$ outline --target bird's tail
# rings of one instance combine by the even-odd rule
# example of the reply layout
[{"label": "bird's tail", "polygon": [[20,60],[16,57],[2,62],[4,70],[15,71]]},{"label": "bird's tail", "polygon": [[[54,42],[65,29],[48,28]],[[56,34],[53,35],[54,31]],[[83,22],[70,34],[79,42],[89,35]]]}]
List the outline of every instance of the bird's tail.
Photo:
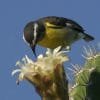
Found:
[{"label": "bird's tail", "polygon": [[89,35],[86,33],[84,33],[84,35],[83,39],[87,42],[94,40],[94,37],[90,35]]}]

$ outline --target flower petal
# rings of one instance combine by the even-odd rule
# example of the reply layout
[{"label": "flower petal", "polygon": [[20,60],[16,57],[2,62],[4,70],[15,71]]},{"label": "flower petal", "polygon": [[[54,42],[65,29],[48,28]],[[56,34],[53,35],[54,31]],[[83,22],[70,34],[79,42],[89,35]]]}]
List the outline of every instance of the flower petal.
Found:
[{"label": "flower petal", "polygon": [[54,55],[58,53],[60,51],[61,47],[60,45],[59,47],[55,48],[53,52]]},{"label": "flower petal", "polygon": [[13,70],[11,74],[12,76],[19,72],[21,72],[21,69],[15,69],[17,70]]}]

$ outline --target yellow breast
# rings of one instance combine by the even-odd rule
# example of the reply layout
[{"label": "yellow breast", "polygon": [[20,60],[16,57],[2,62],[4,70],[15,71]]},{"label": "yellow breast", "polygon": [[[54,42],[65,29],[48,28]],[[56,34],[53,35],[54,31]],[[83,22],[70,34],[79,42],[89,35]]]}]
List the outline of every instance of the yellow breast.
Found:
[{"label": "yellow breast", "polygon": [[59,28],[55,29],[50,27],[46,27],[46,32],[44,38],[42,40],[38,42],[38,44],[47,48],[51,48],[51,49],[55,48],[59,46],[69,45],[71,41],[70,41],[72,37],[73,37],[71,33],[73,32],[70,32],[71,30],[64,28],[57,29]]}]

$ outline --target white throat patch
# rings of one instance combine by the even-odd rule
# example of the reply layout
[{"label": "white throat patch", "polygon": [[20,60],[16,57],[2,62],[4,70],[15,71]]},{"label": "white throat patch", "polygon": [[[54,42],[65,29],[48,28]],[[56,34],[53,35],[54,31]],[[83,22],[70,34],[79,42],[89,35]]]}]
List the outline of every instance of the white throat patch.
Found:
[{"label": "white throat patch", "polygon": [[24,33],[23,35],[23,39],[25,43],[29,46],[30,45],[26,40],[24,36]]}]

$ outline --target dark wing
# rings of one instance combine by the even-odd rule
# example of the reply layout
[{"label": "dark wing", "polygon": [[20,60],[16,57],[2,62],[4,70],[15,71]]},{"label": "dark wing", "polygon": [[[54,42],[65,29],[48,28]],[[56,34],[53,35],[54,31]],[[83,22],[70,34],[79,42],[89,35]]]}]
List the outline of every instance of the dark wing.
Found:
[{"label": "dark wing", "polygon": [[84,32],[83,28],[77,23],[74,21],[73,20],[61,17],[52,16],[46,17],[45,17],[38,20],[43,23],[45,22],[46,24],[46,22],[51,24],[51,27],[56,28],[69,27],[80,32]]}]

